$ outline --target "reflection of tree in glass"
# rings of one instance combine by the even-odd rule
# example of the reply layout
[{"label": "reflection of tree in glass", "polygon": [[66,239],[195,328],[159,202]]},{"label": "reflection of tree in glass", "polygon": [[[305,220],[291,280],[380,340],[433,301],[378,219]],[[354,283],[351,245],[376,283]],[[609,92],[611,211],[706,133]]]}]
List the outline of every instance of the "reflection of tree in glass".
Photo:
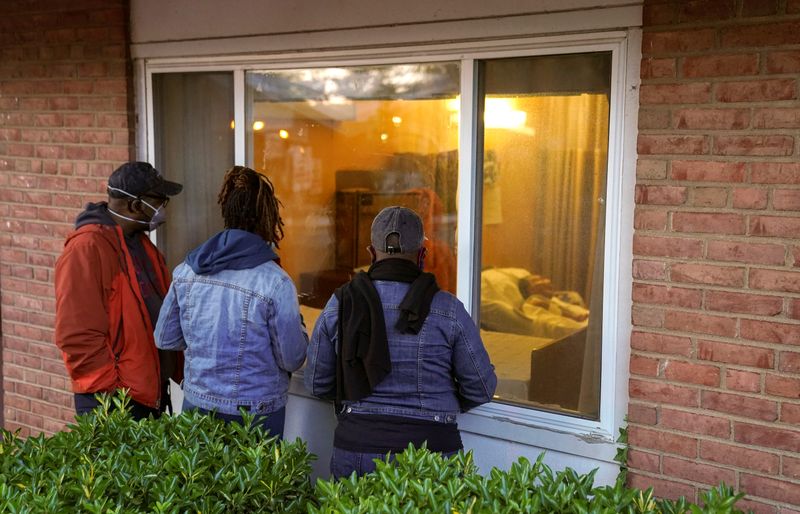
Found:
[{"label": "reflection of tree in glass", "polygon": [[342,68],[325,68],[298,70],[267,71],[248,74],[248,81],[254,92],[254,100],[279,102],[307,100],[341,102],[341,100],[378,99],[427,99],[455,96],[459,91],[459,67],[457,63],[429,63],[424,64]]}]

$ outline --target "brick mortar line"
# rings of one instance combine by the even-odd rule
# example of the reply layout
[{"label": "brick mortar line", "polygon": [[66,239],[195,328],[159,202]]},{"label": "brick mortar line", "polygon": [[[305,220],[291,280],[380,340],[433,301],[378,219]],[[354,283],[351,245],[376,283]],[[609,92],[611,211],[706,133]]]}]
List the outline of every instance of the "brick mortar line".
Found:
[{"label": "brick mortar line", "polygon": [[[706,136],[710,137],[721,136],[725,137],[736,136],[751,136],[755,130],[758,137],[776,135],[787,135],[795,137],[800,136],[800,126],[798,127],[774,127],[762,128],[758,127],[738,128],[639,128],[639,134],[644,135],[667,135],[679,137],[682,136]],[[800,111],[800,107],[796,107],[791,109]],[[774,157],[787,157],[782,155],[777,155]],[[752,157],[749,155],[744,155],[740,157]],[[5,140],[9,143],[13,140]],[[725,155],[732,157],[737,156]]]},{"label": "brick mortar line", "polygon": [[[633,285],[639,284],[651,286],[670,287],[669,285],[674,284],[672,287],[692,291],[733,293],[747,295],[747,292],[755,293],[759,296],[764,296],[783,299],[785,298],[800,299],[800,292],[792,293],[770,290],[744,289],[737,289],[730,286],[725,286],[707,285],[695,283],[688,283],[667,281],[659,282],[653,282],[652,279],[646,281],[638,279],[634,279]],[[633,301],[634,304],[655,305],[640,301]],[[706,312],[720,312],[730,314],[730,311],[713,311]],[[751,314],[749,313],[737,313],[735,314]],[[656,304],[660,306],[665,304]],[[776,318],[773,315],[771,319]],[[685,288],[683,284],[687,284]],[[793,318],[788,318],[796,321]]]},{"label": "brick mortar line", "polygon": [[800,14],[794,13],[788,13],[784,12],[760,16],[748,16],[744,17],[737,15],[731,18],[711,20],[687,21],[678,21],[668,24],[654,24],[643,27],[643,34],[654,33],[694,31],[698,29],[719,29],[740,28],[744,26],[774,25],[778,23],[800,21]]},{"label": "brick mortar line", "polygon": [[[742,371],[760,374],[776,372],[773,368],[759,368],[742,364],[727,363],[714,361],[702,360],[696,357],[687,357],[670,354],[661,354],[639,350],[632,350],[632,355],[648,358],[662,360],[668,359],[677,362],[712,366],[720,368],[720,371]],[[667,383],[673,385],[681,385],[685,387],[703,387],[710,388],[711,386],[686,382],[676,382],[665,377],[648,375],[631,374],[631,378],[637,377],[637,379],[648,378],[659,383]],[[717,386],[714,392],[724,392],[730,394],[748,393],[754,395],[762,395],[751,398],[761,399],[765,399],[767,393],[748,391],[744,391],[721,386]],[[704,410],[704,412],[716,412],[721,415],[726,413],[721,412],[699,407],[693,408]],[[670,404],[665,405],[686,408],[690,408],[679,404]],[[778,373],[795,373],[795,377],[797,372],[777,372]],[[638,401],[644,401],[640,397]],[[788,399],[785,396],[780,398]]]},{"label": "brick mortar line", "polygon": [[[726,215],[735,214],[747,218],[743,221],[750,221],[749,216],[770,216],[791,219],[800,219],[800,209],[777,209],[773,208],[755,209],[749,209],[723,206],[717,207],[708,207],[700,205],[641,203],[634,203],[635,207],[649,211],[668,211],[668,214],[681,213],[713,214]],[[708,234],[722,237],[726,235],[735,236],[768,237],[781,238],[776,236],[749,234],[719,234],[719,232],[685,232],[672,231],[668,233],[691,234]],[[658,232],[664,232],[660,229],[636,229],[637,231]],[[769,186],[764,187],[743,187],[747,189],[756,189],[770,191]],[[800,191],[800,187],[780,187],[780,189],[796,190]],[[798,239],[789,237],[782,237],[787,240]],[[700,186],[694,189],[704,188],[709,186]],[[667,186],[671,187],[685,187],[683,186]],[[728,185],[732,189],[737,187]],[[651,184],[657,186],[662,184]],[[725,188],[719,186],[714,188]],[[40,207],[47,207],[40,205],[36,205]],[[11,203],[17,205],[21,203]]]},{"label": "brick mortar line", "polygon": [[[642,447],[641,451],[662,457],[667,457],[680,459],[692,463],[698,462],[731,471],[759,475],[768,478],[778,479],[776,477],[786,478],[788,482],[792,483],[796,485],[800,485],[800,478],[797,478],[782,474],[780,471],[776,474],[772,474],[751,468],[746,468],[733,464],[723,463],[698,456],[696,460],[677,454],[666,453],[661,450]],[[769,453],[757,448],[752,448],[748,445],[740,444],[733,444],[739,446],[745,449],[751,449],[765,453]],[[782,453],[778,454],[769,454],[780,459],[786,455]],[[660,471],[661,476],[679,478],[672,475],[667,475]],[[632,468],[638,471],[646,471],[640,468]],[[653,472],[647,471],[649,473]]]},{"label": "brick mortar line", "polygon": [[[714,263],[710,264],[717,267],[734,269],[743,268],[747,271],[754,269],[758,270],[762,269],[770,271],[792,271],[800,273],[800,269],[786,265],[772,265],[731,261],[721,261],[705,258],[700,261],[691,261],[692,264],[704,265],[706,263]],[[710,284],[699,282],[690,282],[674,281],[674,279],[665,279],[657,282],[660,284],[666,282],[678,284],[685,284],[705,289],[712,288],[726,289],[727,288],[734,289],[738,291],[745,287],[728,286],[720,284]],[[800,291],[795,292],[789,291],[778,291],[771,289],[762,289],[752,288],[753,291],[763,291],[772,292],[776,294],[800,294]],[[675,260],[661,260],[657,262],[664,262],[668,264],[686,264],[687,260],[678,258],[669,258]],[[634,283],[648,283],[657,279],[633,278]]]},{"label": "brick mortar line", "polygon": [[[702,388],[697,391],[709,391],[734,395],[754,399],[758,399],[800,406],[800,400],[763,392],[745,391],[689,382],[682,382],[660,376],[632,374],[631,378],[649,383],[673,385],[691,389]],[[676,362],[692,364],[701,364],[718,367],[727,371],[727,364],[710,361],[670,359]],[[782,378],[796,378],[797,372],[783,372],[773,369],[758,368],[764,373],[770,373],[774,375],[778,375]],[[718,413],[720,415],[727,414],[734,415],[724,411],[719,411],[703,406],[694,408],[710,412]],[[671,403],[662,401],[658,405],[689,408],[682,404]],[[790,426],[794,426],[793,422],[783,422],[776,420],[768,422],[770,425],[781,426],[780,423],[784,423]],[[741,416],[745,419],[765,422],[757,418]],[[787,374],[793,374],[793,376],[786,377]],[[800,454],[800,449],[796,453]]]},{"label": "brick mortar line", "polygon": [[[681,362],[719,367],[721,371],[736,371],[760,374],[775,371],[771,368],[759,368],[743,364],[723,363],[715,361],[700,360],[696,357],[687,357],[670,354],[663,354],[642,350],[632,350],[632,355],[661,360],[675,358],[674,360]],[[764,395],[760,392],[745,391],[718,386],[716,392],[724,392],[730,394],[737,394],[745,392],[756,395]],[[659,383],[668,382],[672,385],[674,381],[667,380],[663,377],[654,377],[647,375],[637,375],[631,374],[631,378],[638,377],[648,377],[652,380],[657,380]],[[711,387],[689,383],[677,383],[684,386],[707,387]],[[714,412],[721,416],[725,412],[710,410],[706,408],[703,412]],[[687,408],[678,404],[658,404],[676,407]],[[637,401],[644,402],[645,398],[636,398]],[[757,396],[756,399],[764,399],[764,396]],[[680,360],[677,358],[682,358],[687,360]]]},{"label": "brick mortar line", "polygon": [[[681,459],[691,463],[696,463],[705,464],[731,471],[738,472],[744,472],[754,474],[762,474],[767,477],[786,476],[779,473],[773,474],[751,468],[744,468],[735,464],[723,463],[705,458],[700,457],[698,452],[698,456],[694,459],[678,454],[665,452],[662,450],[651,448],[644,446],[640,447],[632,446],[640,451],[646,452],[661,457],[668,457]],[[731,440],[726,440],[722,439],[714,440],[702,439],[703,441],[716,442],[724,442],[730,445],[740,447],[744,449],[758,451],[765,453],[763,449],[756,447],[752,449],[749,445],[739,444]],[[778,458],[783,457],[783,454],[773,454],[768,454]],[[792,480],[798,480],[798,485],[800,485],[800,480],[796,478],[786,477]],[[675,475],[667,475],[662,472],[662,476],[668,477],[672,477]],[[633,468],[638,470],[642,468]],[[678,434],[683,436],[683,433]],[[778,467],[780,468],[780,462]]]},{"label": "brick mortar line", "polygon": [[[55,344],[49,341],[44,341],[41,339],[32,339],[28,337],[15,334],[4,334],[3,338],[11,338],[28,343],[33,343],[41,345]],[[9,351],[20,353],[21,355],[25,355],[33,357],[45,358],[49,360],[55,360],[42,355],[23,352],[13,348],[9,348],[4,345],[2,349]],[[25,325],[37,329],[41,329],[41,326],[31,325]],[[10,325],[15,326],[21,325],[21,323],[17,323],[9,322]],[[52,332],[55,329],[49,329],[48,332]]]},{"label": "brick mortar line", "polygon": [[[738,47],[731,47],[715,46],[711,48],[699,50],[671,50],[642,52],[642,60],[651,58],[660,59],[669,59],[673,58],[678,59],[686,57],[701,57],[736,56],[754,54],[765,54],[782,53],[795,51],[800,49],[800,44],[787,44],[783,45],[773,45]],[[751,76],[758,76],[773,75],[770,73],[761,73],[762,69],[759,66],[759,73],[755,75],[737,75],[742,77]],[[651,34],[660,34],[673,31],[664,31],[662,32],[648,32]],[[646,80],[653,80],[649,76]],[[649,33],[644,32],[643,36]]]},{"label": "brick mortar line", "polygon": [[[800,352],[800,346],[796,344],[780,343],[776,343],[761,341],[753,341],[736,337],[721,336],[712,334],[707,335],[701,334],[694,334],[691,336],[677,336],[672,332],[667,329],[659,327],[640,327],[634,326],[631,332],[639,332],[645,334],[653,334],[663,336],[685,337],[690,340],[692,346],[696,347],[699,342],[698,339],[702,339],[735,346],[736,342],[730,342],[733,340],[746,343],[747,346],[752,346],[767,350],[776,350],[783,351],[790,348],[794,354]],[[656,352],[632,348],[632,352],[654,353],[661,355],[677,355]],[[774,368],[759,368],[742,364],[728,363],[719,363],[735,366],[741,366],[752,367],[755,369],[765,370]],[[696,354],[693,358],[699,360]],[[709,362],[717,362],[715,361],[706,361]]]},{"label": "brick mortar line", "polygon": [[[646,304],[639,302],[633,302],[632,307],[641,306],[649,308],[656,308],[661,310],[681,313],[686,314],[707,314],[714,317],[727,319],[737,321],[758,321],[760,322],[769,321],[781,323],[787,325],[800,325],[800,320],[796,320],[788,318],[775,319],[775,317],[771,317],[752,315],[744,313],[719,312],[715,311],[711,312],[704,310],[661,304]],[[683,335],[690,334],[694,337],[705,337],[705,333],[659,327],[644,327],[649,328],[661,328],[670,332],[676,335]],[[708,332],[708,336],[737,338],[746,341],[750,339],[743,339],[742,335],[727,336]],[[641,325],[633,325],[634,330]],[[774,344],[782,344],[780,343],[771,343]]]},{"label": "brick mortar line", "polygon": [[[13,266],[20,266],[29,268],[38,269],[53,270],[54,266],[36,264],[4,262],[5,261],[0,260],[0,264],[4,265]],[[49,283],[49,281],[40,281],[33,279],[32,281],[42,283]],[[13,278],[17,278],[12,275],[11,276]]]},{"label": "brick mortar line", "polygon": [[[9,396],[15,396],[20,399],[32,400],[50,405],[55,405],[62,408],[66,408],[67,407],[60,404],[56,404],[48,401],[44,399],[31,397],[20,393],[13,392],[7,391],[5,394]],[[44,390],[51,392],[65,393],[65,389],[59,389],[47,387],[47,388],[38,385],[38,384],[26,382],[22,381],[23,382],[15,382],[35,387],[39,387]],[[69,391],[67,394],[72,395]],[[30,411],[22,411],[30,413]]]},{"label": "brick mortar line", "polygon": [[[699,441],[705,441],[713,443],[718,443],[723,442],[727,444],[779,457],[787,456],[795,458],[792,454],[796,454],[799,452],[755,445],[748,443],[744,443],[738,442],[733,439],[734,433],[734,429],[731,425],[731,438],[727,439],[711,436],[713,435],[682,431],[678,428],[666,427],[662,425],[649,425],[638,423],[632,423],[628,424],[651,430],[667,433],[679,432],[677,435],[685,435]],[[642,447],[644,451],[657,452],[663,452],[663,450],[654,449],[646,447]],[[694,414],[707,415],[709,410],[701,410],[697,412],[691,412]],[[699,456],[699,450],[697,459],[712,462]],[[718,463],[715,465],[721,465],[728,466],[728,464],[722,464]],[[730,464],[731,467],[739,467],[733,464]],[[678,454],[666,454],[670,456]],[[800,477],[794,480],[800,481]],[[690,459],[687,457],[681,457],[685,459]],[[724,420],[727,418],[718,418]]]},{"label": "brick mortar line", "polygon": [[[686,479],[670,475],[666,475],[661,472],[658,474],[637,468],[633,468],[637,475],[664,480],[671,482],[676,482],[682,485],[689,485],[695,489],[696,493],[709,490],[717,485],[703,484],[696,481],[691,481],[687,482]],[[751,493],[747,493],[744,500],[751,500],[760,503],[766,503],[767,506],[780,508],[787,507],[794,510],[797,505],[762,496],[757,496]],[[726,484],[733,487],[738,491],[740,488],[736,484]],[[781,481],[779,478],[773,478],[774,480]],[[748,474],[758,474],[753,471]],[[739,478],[737,476],[737,483]]]},{"label": "brick mortar line", "polygon": [[[639,153],[637,158],[651,160],[655,157],[663,157],[661,160],[676,161],[680,161],[693,160],[692,157],[699,157],[720,158],[720,157],[733,159],[744,158],[758,159],[753,162],[764,162],[767,164],[790,164],[798,162],[797,157],[800,151],[797,147],[796,151],[789,155],[776,155],[774,161],[770,159],[771,155],[744,155],[742,156],[707,153],[701,154],[653,154]],[[776,160],[779,159],[788,159],[783,161]],[[739,161],[742,162],[751,162],[749,161]],[[800,144],[794,146],[800,147]]]},{"label": "brick mortar line", "polygon": [[[16,383],[23,384],[29,386],[41,388],[43,390],[65,394],[72,395],[72,391],[65,391],[64,389],[41,385],[34,382],[28,382],[21,379],[16,380],[4,379]],[[46,400],[34,398],[15,392],[7,392],[8,395],[14,395],[22,399],[36,400],[39,401],[46,402]],[[59,378],[64,378],[68,381],[70,380],[68,376],[57,375],[52,373],[42,372],[43,374],[47,374]]]},{"label": "brick mortar line", "polygon": [[[725,84],[733,82],[761,82],[773,80],[797,80],[797,73],[770,73],[751,75],[730,75],[714,76],[692,77],[679,76],[654,78],[642,78],[639,86],[656,85],[679,85],[708,84],[712,85],[721,84]],[[782,102],[788,102],[797,100],[777,99],[770,101],[775,103]],[[749,102],[744,101],[742,102],[723,102],[726,104],[738,104],[742,103],[749,104]],[[770,100],[762,100],[754,103],[768,102]],[[644,106],[653,105],[650,103],[643,103]]]},{"label": "brick mortar line", "polygon": [[[663,385],[669,385],[696,390],[700,392],[707,391],[727,394],[739,397],[744,397],[749,399],[770,401],[778,404],[787,403],[800,406],[800,399],[780,396],[763,392],[757,393],[753,392],[724,389],[720,386],[712,386],[687,382],[679,382],[666,377],[643,375],[632,375],[631,378],[652,384]],[[780,427],[787,426],[796,432],[800,431],[793,422],[782,422],[778,419],[771,421],[767,421],[752,417],[738,416],[734,413],[712,409],[708,407],[699,406],[698,409],[704,409],[709,412],[714,412],[734,417],[729,419],[733,422],[737,421],[750,423],[754,422],[765,423],[765,427]],[[680,407],[683,405],[661,401],[656,403],[661,406],[673,406]],[[796,372],[778,372],[774,370],[766,370],[771,374],[794,373],[796,379]],[[800,450],[794,453],[800,454]]]},{"label": "brick mortar line", "polygon": [[[638,178],[635,186],[650,186],[685,187],[690,188],[695,187],[706,187],[710,185],[733,188],[743,188],[741,187],[764,189],[772,188],[789,189],[800,189],[800,162],[798,165],[797,182],[772,182],[732,181],[697,180],[662,178]],[[719,163],[726,164],[749,164],[745,162],[734,162],[728,163],[721,161],[705,161],[697,160],[696,162],[701,162],[713,164]],[[674,204],[637,204],[635,205],[658,205],[669,206]],[[793,164],[793,162],[775,162],[770,164]],[[12,203],[10,202],[0,202],[0,204],[5,203]]]},{"label": "brick mortar line", "polygon": [[[721,154],[709,152],[700,154],[658,154],[638,153],[638,160],[673,162],[678,161],[698,163],[705,162],[712,164],[740,164],[744,165],[751,164],[777,165],[794,164],[800,166],[797,155],[800,155],[800,134],[794,136],[797,140],[796,144],[797,150],[790,154],[772,155],[741,155]],[[785,182],[753,182],[752,177],[748,177],[742,182],[728,181],[723,183],[734,184],[758,184],[779,186],[784,185],[799,185],[797,182],[789,184]],[[660,179],[647,178],[642,180],[656,180],[676,182],[690,184],[703,183],[707,181],[684,179],[675,179],[668,176]],[[700,136],[711,140],[714,136],[703,134],[682,134],[674,137],[693,136]],[[666,134],[643,134],[645,135],[670,136]],[[753,173],[752,169],[746,171],[749,175]],[[800,167],[796,176],[800,177]],[[769,136],[768,134],[753,137]]]}]

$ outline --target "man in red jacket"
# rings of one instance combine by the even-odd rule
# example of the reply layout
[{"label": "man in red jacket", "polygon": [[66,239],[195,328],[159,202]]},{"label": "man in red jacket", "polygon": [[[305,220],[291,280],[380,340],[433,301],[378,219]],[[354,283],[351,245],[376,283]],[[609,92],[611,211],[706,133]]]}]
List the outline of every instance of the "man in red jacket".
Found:
[{"label": "man in red jacket", "polygon": [[182,372],[176,364],[179,356],[172,352],[161,352],[155,347],[153,333],[162,301],[169,287],[169,274],[162,255],[145,234],[163,223],[168,199],[182,190],[182,184],[168,181],[150,164],[143,162],[127,162],[114,171],[108,181],[108,201],[88,204],[76,221],[76,230],[67,237],[65,248],[56,265],[55,278],[56,308],[55,338],[71,378],[77,414],[85,414],[98,405],[95,394],[125,388],[131,399],[131,412],[136,419],[159,415],[167,406],[168,379]]}]

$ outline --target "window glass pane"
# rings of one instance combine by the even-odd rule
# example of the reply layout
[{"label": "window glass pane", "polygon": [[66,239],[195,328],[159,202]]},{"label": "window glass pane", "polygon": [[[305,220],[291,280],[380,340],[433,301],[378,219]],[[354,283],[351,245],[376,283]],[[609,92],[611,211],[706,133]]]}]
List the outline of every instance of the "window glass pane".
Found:
[{"label": "window glass pane", "polygon": [[371,221],[380,209],[393,204],[414,208],[424,220],[428,249],[425,269],[434,273],[441,288],[454,292],[456,280],[455,254],[458,120],[452,104],[459,91],[459,68],[457,63],[426,64],[249,72],[246,77],[248,163],[271,179],[284,208],[285,238],[280,244],[281,263],[298,286],[307,323],[309,327],[336,287],[347,281],[355,270],[370,265],[368,247]]},{"label": "window glass pane", "polygon": [[604,195],[606,185],[611,55],[607,53],[491,60],[483,63],[484,119],[481,304],[480,319],[484,340],[500,379],[497,394],[499,400],[591,418],[598,418],[603,280]]},{"label": "window glass pane", "polygon": [[169,73],[153,75],[153,92],[155,139],[155,166],[169,179],[183,184],[183,192],[172,201],[166,209],[167,221],[157,232],[158,245],[165,255],[169,269],[173,269],[193,249],[222,228],[222,220],[216,201],[225,171],[234,164],[233,103],[233,76],[229,71],[208,73]]}]

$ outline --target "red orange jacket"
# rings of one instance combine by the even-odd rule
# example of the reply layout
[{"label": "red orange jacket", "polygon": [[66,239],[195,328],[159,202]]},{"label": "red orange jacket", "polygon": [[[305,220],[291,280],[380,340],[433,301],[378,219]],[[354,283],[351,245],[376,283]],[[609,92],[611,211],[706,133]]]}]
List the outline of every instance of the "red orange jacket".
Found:
[{"label": "red orange jacket", "polygon": [[[55,275],[56,311],[55,340],[62,353],[72,383],[73,391],[77,393],[109,392],[121,388],[127,388],[132,399],[146,406],[158,408],[161,401],[161,384],[158,351],[154,344],[153,327],[137,281],[132,259],[125,244],[121,228],[115,224],[84,224],[67,237],[64,252],[57,261]],[[140,234],[144,247],[156,273],[158,293],[163,297],[169,285],[169,275],[162,255],[144,234]]]}]

